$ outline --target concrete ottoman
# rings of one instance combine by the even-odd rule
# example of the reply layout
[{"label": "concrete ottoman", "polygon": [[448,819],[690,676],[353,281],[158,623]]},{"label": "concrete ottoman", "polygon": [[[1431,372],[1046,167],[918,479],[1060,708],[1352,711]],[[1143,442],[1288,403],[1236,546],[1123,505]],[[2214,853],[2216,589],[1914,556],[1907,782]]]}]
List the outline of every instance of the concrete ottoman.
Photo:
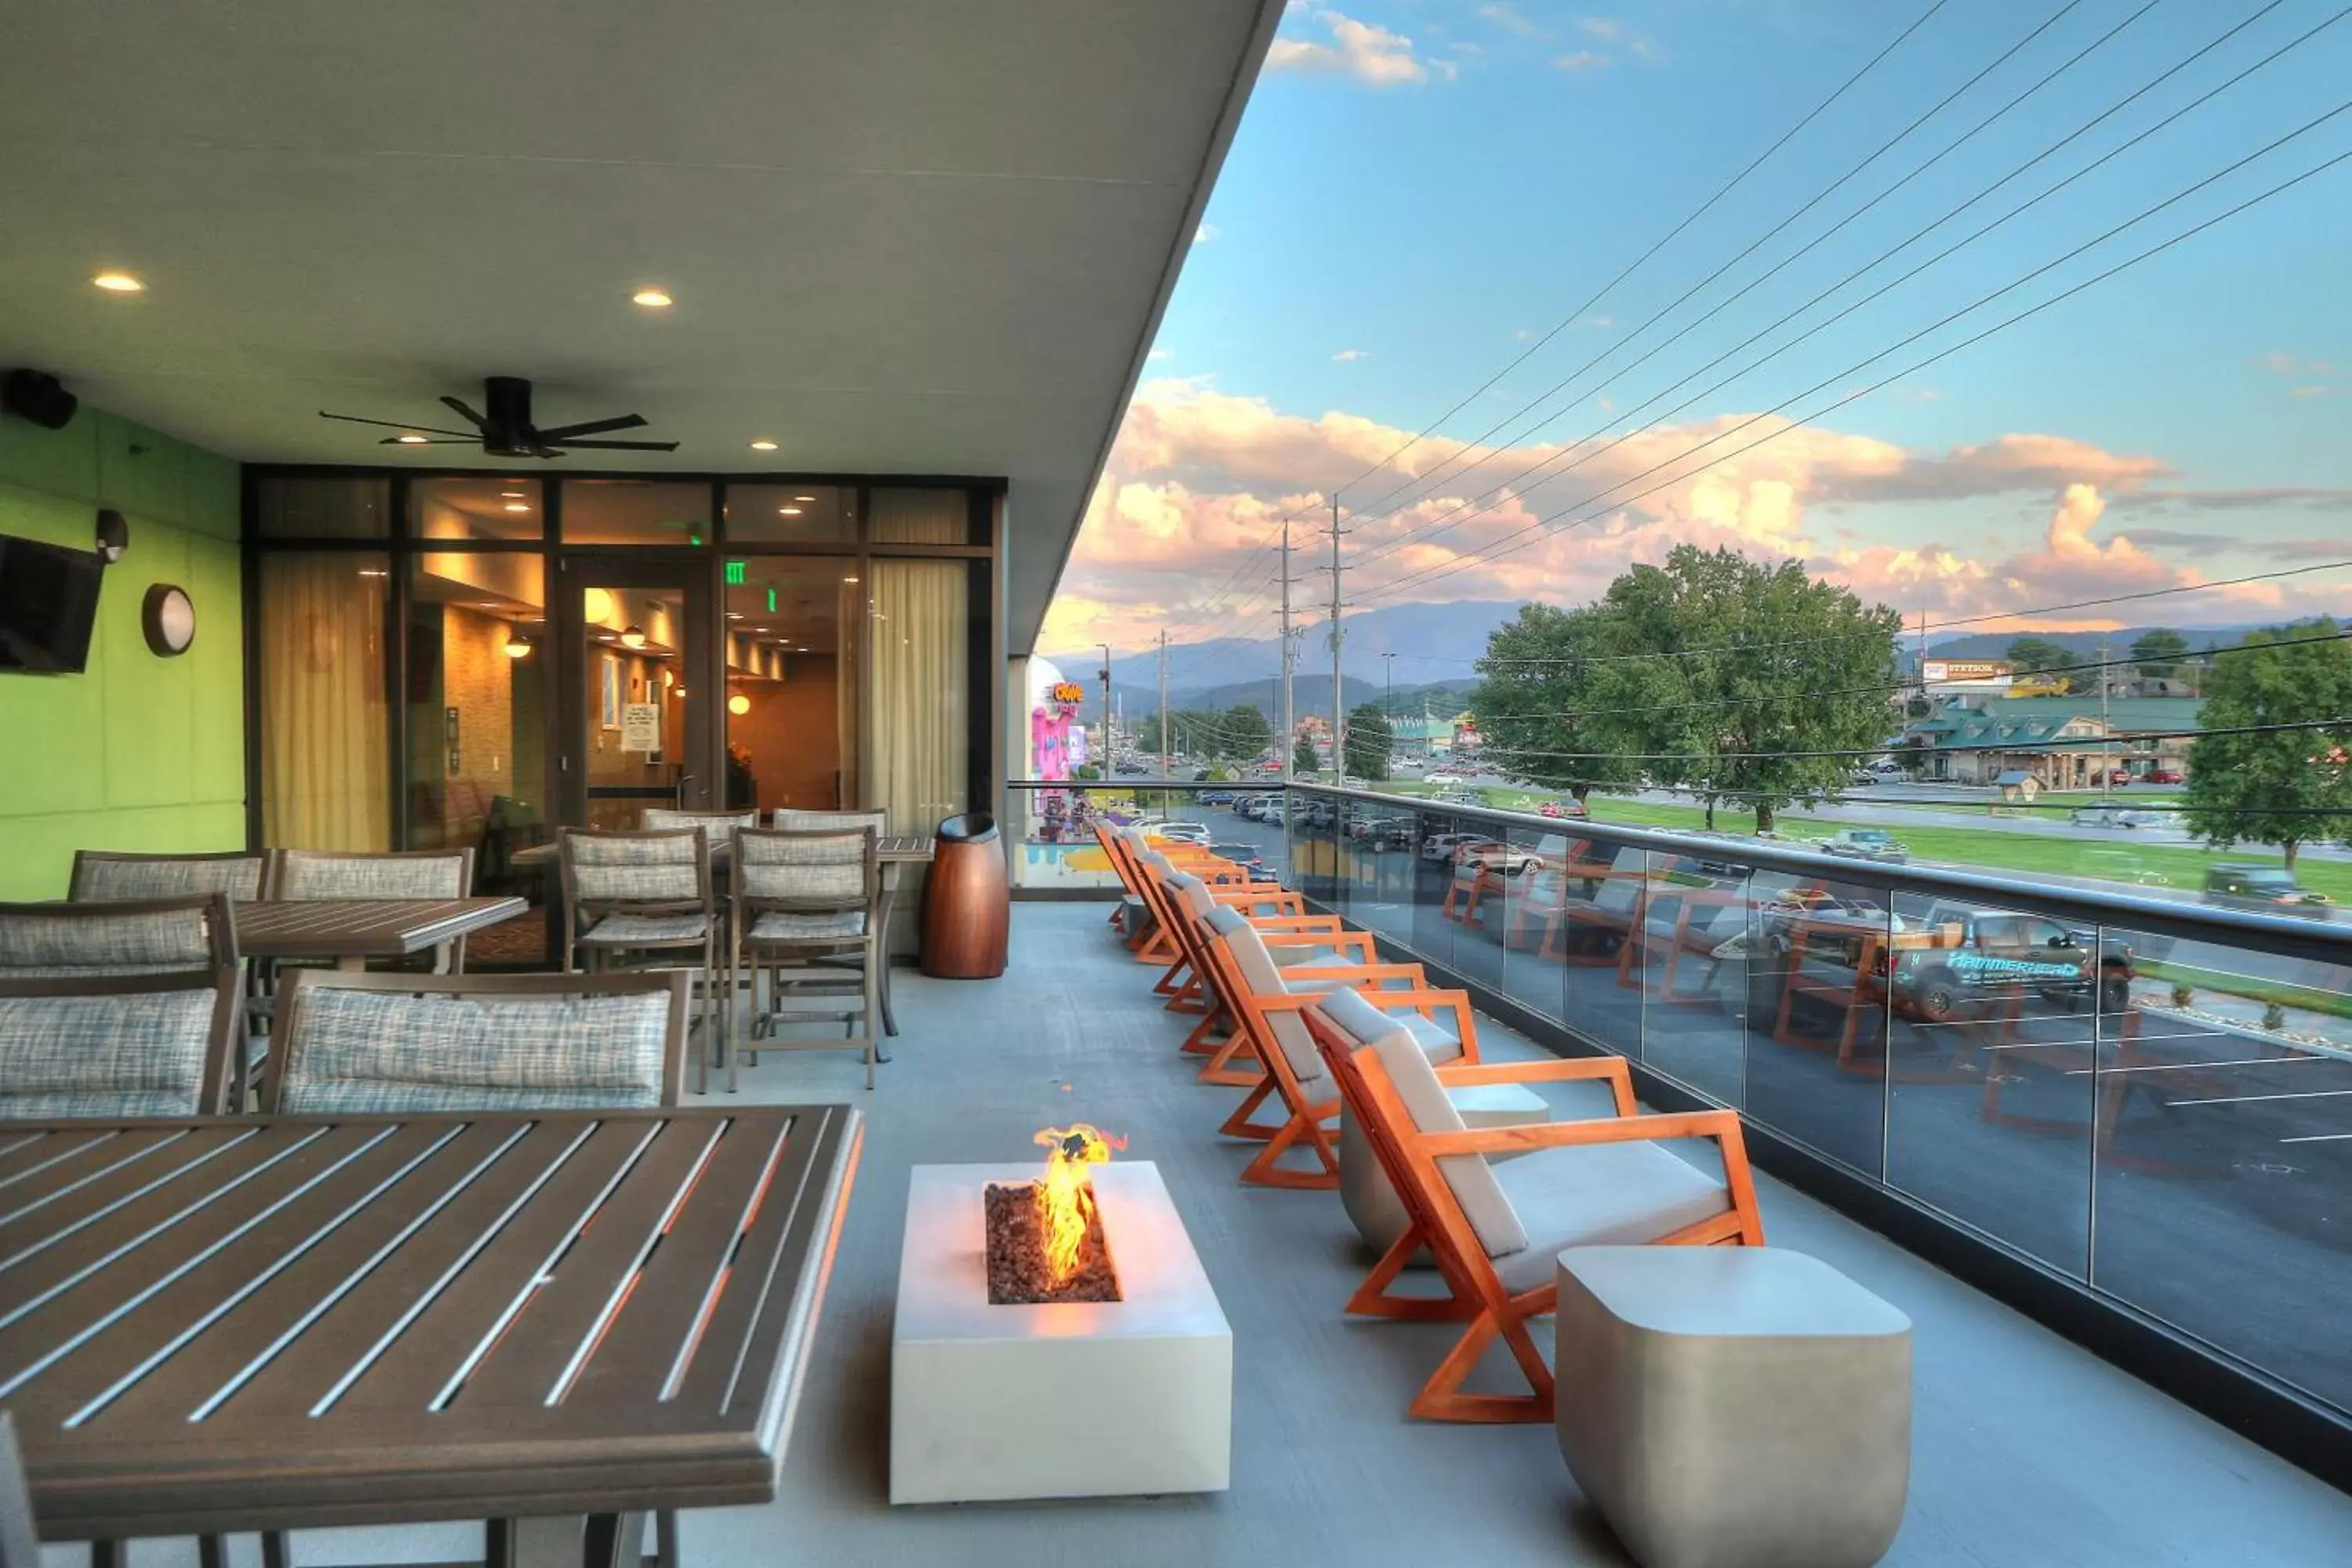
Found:
[{"label": "concrete ottoman", "polygon": [[1864,1568],[1883,1557],[1903,1521],[1910,1450],[1911,1323],[1904,1314],[1814,1258],[1769,1247],[1598,1247],[1566,1249],[1558,1260],[1556,1428],[1570,1473],[1643,1568]]},{"label": "concrete ottoman", "polygon": [[[1367,1244],[1383,1253],[1405,1232],[1411,1220],[1355,1117],[1344,1115],[1339,1139],[1339,1187],[1343,1208]],[[1467,1129],[1475,1130],[1508,1125],[1547,1122],[1554,1120],[1549,1103],[1522,1083],[1455,1087],[1445,1091]],[[1415,1258],[1415,1266],[1427,1267],[1430,1260],[1425,1249]],[[1513,1154],[1489,1156],[1490,1163],[1520,1157]]]}]

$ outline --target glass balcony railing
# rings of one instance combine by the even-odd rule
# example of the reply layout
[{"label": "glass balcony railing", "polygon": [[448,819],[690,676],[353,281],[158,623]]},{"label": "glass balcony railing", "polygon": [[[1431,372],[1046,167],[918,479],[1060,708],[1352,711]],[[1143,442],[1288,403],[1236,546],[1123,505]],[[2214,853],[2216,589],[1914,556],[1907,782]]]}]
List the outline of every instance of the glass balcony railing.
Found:
[{"label": "glass balcony railing", "polygon": [[1033,896],[1113,889],[1118,884],[1094,831],[1098,823],[1141,826],[1150,836],[1197,842],[1274,881],[1286,877],[1286,849],[1278,804],[1267,822],[1234,810],[1246,796],[1278,802],[1285,797],[1280,785],[1123,781],[1009,782],[1007,787],[1008,839],[1012,886]]},{"label": "glass balcony railing", "polygon": [[2352,1410],[2352,1335],[2338,1304],[2352,1300],[2352,923],[2216,908],[2161,889],[2062,887],[1960,868],[1862,863],[1746,838],[1603,826],[1310,785],[1294,785],[1278,829],[1209,809],[1213,836],[1284,837],[1289,883],[1373,931],[1521,1005],[1569,1036],[1612,1052],[2057,1277],[2230,1358],[2340,1416]]}]

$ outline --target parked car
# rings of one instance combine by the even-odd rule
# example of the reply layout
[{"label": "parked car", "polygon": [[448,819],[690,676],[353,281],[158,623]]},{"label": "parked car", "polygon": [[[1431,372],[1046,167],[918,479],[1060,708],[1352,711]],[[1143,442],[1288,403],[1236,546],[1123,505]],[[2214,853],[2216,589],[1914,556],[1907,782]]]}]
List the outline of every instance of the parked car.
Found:
[{"label": "parked car", "polygon": [[1866,764],[1866,770],[1882,781],[1901,779],[1907,775],[1903,765],[1890,759],[1882,758]]},{"label": "parked car", "polygon": [[1548,818],[1583,820],[1590,818],[1589,807],[1582,801],[1570,800],[1547,800],[1538,805],[1538,814]]},{"label": "parked car", "polygon": [[2076,807],[2069,812],[2069,823],[2074,826],[2106,828],[2141,829],[2164,826],[2168,820],[2168,814],[2145,808],[2104,804]]},{"label": "parked car", "polygon": [[1237,797],[1234,792],[1226,790],[1212,790],[1201,793],[1197,797],[1199,804],[1205,805],[1232,805]]},{"label": "parked car", "polygon": [[1114,772],[1118,774],[1130,776],[1147,776],[1150,771],[1142,763],[1131,761],[1123,761],[1115,764]]},{"label": "parked car", "polygon": [[1273,876],[1265,867],[1261,846],[1243,841],[1214,841],[1206,846],[1212,854],[1240,865],[1256,879]]},{"label": "parked car", "polygon": [[1481,839],[1481,835],[1450,832],[1432,835],[1423,840],[1421,853],[1423,858],[1438,861],[1452,860],[1458,846]]},{"label": "parked car", "polygon": [[1801,931],[1808,952],[1817,956],[1834,951],[1850,965],[1857,962],[1864,938],[1881,937],[1907,929],[1905,921],[1867,898],[1836,893],[1815,885],[1788,888],[1758,906],[1758,925],[1770,950],[1781,955],[1791,951]]},{"label": "parked car", "polygon": [[1840,830],[1822,842],[1820,847],[1827,854],[1883,863],[1908,863],[1908,850],[1883,828],[1858,827]]},{"label": "parked car", "polygon": [[2141,776],[2142,782],[2152,784],[2176,785],[2185,784],[2185,775],[2178,771],[2160,767],[2150,769]]},{"label": "parked car", "polygon": [[2107,772],[2106,781],[2111,786],[2128,785],[2134,782],[2135,776],[2127,767],[2114,767]]},{"label": "parked car", "polygon": [[1205,846],[1211,842],[1213,836],[1210,828],[1204,824],[1187,821],[1160,823],[1152,831],[1161,837]]},{"label": "parked car", "polygon": [[1493,839],[1473,838],[1460,845],[1455,851],[1455,860],[1474,873],[1492,871],[1506,877],[1514,877],[1542,864],[1540,857],[1530,851]]},{"label": "parked car", "polygon": [[1849,774],[1849,784],[1855,787],[1869,787],[1881,782],[1883,776],[1867,768],[1857,768]]},{"label": "parked car", "polygon": [[2305,889],[2285,867],[2253,864],[2219,864],[2206,868],[2201,894],[2206,902],[2230,907],[2272,912],[2327,916],[2332,904],[2326,896]]},{"label": "parked car", "polygon": [[1940,1023],[1979,1005],[2031,993],[2079,1006],[2094,1002],[2102,1012],[2121,1012],[2128,1008],[2133,954],[2123,943],[2097,939],[2044,917],[1951,903],[1936,903],[1916,925],[1933,934],[1958,926],[1958,944],[1882,950],[1876,963],[1896,1007],[1928,1022]]}]

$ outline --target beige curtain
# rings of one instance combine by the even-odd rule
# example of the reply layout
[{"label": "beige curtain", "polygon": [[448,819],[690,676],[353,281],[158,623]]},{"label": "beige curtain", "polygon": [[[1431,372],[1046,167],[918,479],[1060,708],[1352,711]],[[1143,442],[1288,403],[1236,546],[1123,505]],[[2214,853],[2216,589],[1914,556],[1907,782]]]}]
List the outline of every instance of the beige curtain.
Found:
[{"label": "beige curtain", "polygon": [[941,818],[966,809],[969,716],[967,563],[961,561],[875,561],[872,567],[868,707],[873,737],[874,804],[887,812],[891,833],[929,833]]},{"label": "beige curtain", "polygon": [[263,835],[268,847],[368,851],[390,848],[388,748],[383,628],[388,582],[386,560],[375,555],[268,553],[261,559],[259,605]]},{"label": "beige curtain", "polygon": [[968,542],[968,492],[959,489],[877,489],[871,494],[870,510],[871,538],[875,542],[961,545]]}]

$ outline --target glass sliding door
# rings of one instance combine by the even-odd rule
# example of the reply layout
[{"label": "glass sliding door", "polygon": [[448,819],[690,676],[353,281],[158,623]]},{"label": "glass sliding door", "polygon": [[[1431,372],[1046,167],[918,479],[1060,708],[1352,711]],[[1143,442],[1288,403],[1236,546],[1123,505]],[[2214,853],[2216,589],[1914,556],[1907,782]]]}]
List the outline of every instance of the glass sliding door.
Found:
[{"label": "glass sliding door", "polygon": [[550,837],[552,808],[547,780],[549,664],[542,557],[536,553],[441,552],[414,557],[409,587],[405,650],[406,781],[404,799],[408,848],[475,848],[477,884],[486,890],[530,893],[539,879],[511,868],[512,854]]},{"label": "glass sliding door", "polygon": [[635,829],[648,805],[709,808],[719,804],[721,770],[716,763],[711,711],[718,698],[708,564],[572,559],[565,560],[558,637],[565,668],[560,675],[563,821],[597,829]]},{"label": "glass sliding door", "polygon": [[725,595],[727,805],[740,808],[854,809],[862,802],[857,739],[861,690],[857,674],[865,641],[865,588],[856,558],[753,557],[730,560]]}]

